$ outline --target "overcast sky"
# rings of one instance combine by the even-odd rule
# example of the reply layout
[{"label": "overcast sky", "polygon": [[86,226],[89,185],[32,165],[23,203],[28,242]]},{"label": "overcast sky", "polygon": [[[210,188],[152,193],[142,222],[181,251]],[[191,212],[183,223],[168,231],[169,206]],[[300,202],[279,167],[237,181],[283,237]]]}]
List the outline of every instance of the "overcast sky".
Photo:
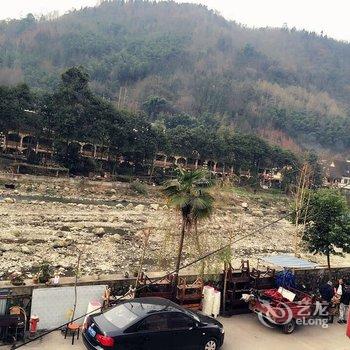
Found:
[{"label": "overcast sky", "polygon": [[[305,29],[319,33],[322,31],[329,36],[342,40],[350,41],[350,0],[243,0],[179,0],[179,2],[186,2],[201,3],[206,5],[210,8],[217,10],[228,19],[232,19],[244,24],[255,27],[267,26],[280,27],[285,23],[290,27],[295,27],[299,29]],[[99,1],[95,0],[0,0],[0,19],[18,17],[22,17],[30,12],[37,14],[46,13],[57,10],[61,13],[73,8],[79,8],[82,6],[93,6]]]}]

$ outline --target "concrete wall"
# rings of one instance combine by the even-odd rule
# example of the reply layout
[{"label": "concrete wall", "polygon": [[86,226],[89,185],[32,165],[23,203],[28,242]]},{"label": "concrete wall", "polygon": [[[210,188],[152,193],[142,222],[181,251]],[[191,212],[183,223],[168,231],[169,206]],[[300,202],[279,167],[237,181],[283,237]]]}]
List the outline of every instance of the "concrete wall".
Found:
[{"label": "concrete wall", "polygon": [[320,286],[330,280],[334,283],[340,278],[342,278],[350,284],[350,267],[343,267],[339,268],[332,268],[330,274],[328,268],[320,268],[305,270],[295,270],[296,279],[298,284],[304,284],[308,290],[312,291],[316,291]]},{"label": "concrete wall", "polygon": [[[86,276],[78,278],[78,286],[108,285],[114,294],[121,295],[128,291],[130,285],[134,285],[136,278],[132,277],[126,278],[121,274],[116,274],[112,275]],[[25,280],[25,285],[21,286],[14,286],[8,281],[0,281],[0,291],[3,289],[8,289],[12,290],[12,293],[18,295],[32,295],[34,290],[40,288],[60,288],[57,286],[47,286],[44,284],[33,284],[32,280]],[[73,286],[75,278],[73,277],[64,277],[60,279],[59,287]],[[167,272],[154,272],[152,273],[148,273],[148,278],[155,279],[165,276]],[[180,276],[186,277],[190,281],[195,281],[196,275],[192,273],[180,273]],[[218,278],[218,276],[208,275],[205,277],[210,280],[214,280]]]},{"label": "concrete wall", "polygon": [[[78,286],[86,286],[107,285],[111,288],[114,295],[121,295],[128,291],[130,285],[134,285],[135,281],[135,277],[126,278],[121,274],[116,274],[114,275],[90,276],[80,277],[78,281]],[[330,279],[328,269],[324,268],[315,268],[317,269],[299,270],[295,270],[296,279],[298,284],[303,284],[311,291],[316,291],[319,287]],[[35,289],[42,288],[60,288],[58,287],[45,286],[44,284],[33,284],[31,280],[25,280],[26,286],[14,286],[8,281],[0,281],[0,291],[3,289],[10,289],[14,295],[32,296]],[[350,267],[344,267],[340,268],[331,268],[331,280],[335,283],[337,279],[342,278],[350,282]],[[74,286],[74,277],[65,277],[60,279],[60,286],[63,287]],[[205,275],[205,280],[217,283],[220,279],[220,275]],[[186,277],[188,281],[194,281],[196,277],[194,273],[186,272],[179,275]],[[165,272],[148,273],[149,278],[156,279],[165,275]]]},{"label": "concrete wall", "polygon": [[[71,320],[71,317],[74,304],[74,287],[62,287],[58,288],[45,288],[35,289],[33,292],[31,310],[31,315],[35,315],[39,316],[40,321],[38,325],[38,329],[53,329]],[[75,318],[79,317],[86,314],[89,302],[93,300],[99,301],[102,306],[103,298],[103,294],[105,289],[105,285],[96,285],[92,286],[81,286],[77,287],[77,303],[76,307]],[[84,318],[84,317],[76,321],[80,324],[83,324]]]}]

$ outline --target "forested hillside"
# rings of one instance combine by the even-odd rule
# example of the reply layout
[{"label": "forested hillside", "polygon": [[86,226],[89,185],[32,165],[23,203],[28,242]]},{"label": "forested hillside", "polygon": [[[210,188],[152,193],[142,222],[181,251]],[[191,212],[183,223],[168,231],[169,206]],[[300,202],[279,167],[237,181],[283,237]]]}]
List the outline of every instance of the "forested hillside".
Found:
[{"label": "forested hillside", "polygon": [[[249,170],[253,176],[253,183],[257,183],[258,172],[268,168],[283,168],[287,179],[282,186],[288,192],[290,182],[295,180],[296,170],[300,165],[300,158],[291,152],[276,146],[272,146],[257,136],[244,134],[223,129],[215,122],[210,129],[192,118],[182,115],[167,116],[165,125],[160,125],[159,121],[152,124],[148,119],[152,114],[136,113],[116,108],[109,102],[93,93],[90,88],[88,74],[82,69],[73,67],[62,74],[58,88],[51,93],[35,94],[24,84],[13,87],[0,87],[0,130],[4,132],[16,130],[24,130],[30,133],[34,139],[29,145],[24,153],[28,162],[37,165],[46,164],[45,156],[35,153],[34,148],[37,141],[45,139],[53,142],[54,153],[53,160],[57,163],[68,167],[71,173],[85,175],[102,168],[117,174],[132,174],[147,173],[153,166],[153,161],[159,152],[171,156],[180,155],[199,160],[213,160],[224,164],[238,173]],[[77,141],[92,143],[107,147],[109,156],[123,158],[117,169],[115,160],[100,165],[98,161],[82,157],[80,153],[80,146]],[[311,165],[316,163],[314,156],[310,153],[307,159]],[[161,179],[165,176],[162,169],[159,174]],[[152,109],[153,104],[149,103],[148,108]],[[161,99],[153,101],[161,104]]]},{"label": "forested hillside", "polygon": [[201,6],[171,2],[158,2],[113,0],[104,2],[98,7],[75,11],[55,19],[44,18],[36,19],[30,14],[25,19],[0,22],[0,85],[12,85],[23,82],[40,92],[57,89],[61,73],[70,66],[82,65],[89,74],[93,91],[110,100],[118,107],[145,110],[152,121],[163,127],[190,126],[213,126],[257,133],[271,141],[294,150],[305,146],[347,153],[350,147],[350,45],[308,32],[291,29],[265,29],[253,30],[226,20],[219,15]]}]

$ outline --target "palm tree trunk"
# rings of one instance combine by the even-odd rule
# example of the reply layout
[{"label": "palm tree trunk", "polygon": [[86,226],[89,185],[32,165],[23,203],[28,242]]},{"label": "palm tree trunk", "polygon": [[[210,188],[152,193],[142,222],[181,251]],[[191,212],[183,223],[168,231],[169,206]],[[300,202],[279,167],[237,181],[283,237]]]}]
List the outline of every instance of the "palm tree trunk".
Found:
[{"label": "palm tree trunk", "polygon": [[174,287],[173,293],[174,298],[176,295],[176,290],[178,282],[179,272],[181,262],[182,254],[183,247],[185,234],[186,228],[186,221],[184,217],[182,220],[182,224],[180,240],[178,252],[178,255],[176,265],[174,282],[173,289]]}]

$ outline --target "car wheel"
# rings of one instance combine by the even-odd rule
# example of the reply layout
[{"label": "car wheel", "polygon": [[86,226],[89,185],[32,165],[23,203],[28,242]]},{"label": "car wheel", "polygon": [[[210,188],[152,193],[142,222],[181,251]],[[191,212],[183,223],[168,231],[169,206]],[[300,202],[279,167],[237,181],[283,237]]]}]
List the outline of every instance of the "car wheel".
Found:
[{"label": "car wheel", "polygon": [[293,333],[296,327],[296,323],[294,319],[291,320],[291,321],[284,325],[283,326],[283,331],[285,334],[289,334]]},{"label": "car wheel", "polygon": [[207,340],[204,346],[203,350],[217,350],[218,348],[218,344],[216,339],[211,339]]}]

